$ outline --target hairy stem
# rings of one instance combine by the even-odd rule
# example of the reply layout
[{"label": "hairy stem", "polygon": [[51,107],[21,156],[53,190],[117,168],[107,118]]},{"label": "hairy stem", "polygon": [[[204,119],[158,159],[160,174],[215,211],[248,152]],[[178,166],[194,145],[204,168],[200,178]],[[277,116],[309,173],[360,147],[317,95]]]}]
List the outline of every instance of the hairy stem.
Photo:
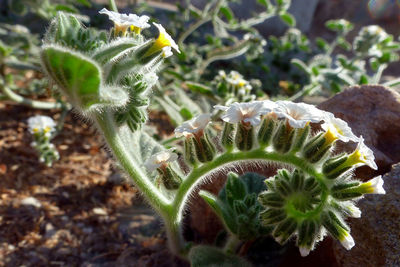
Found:
[{"label": "hairy stem", "polygon": [[231,234],[228,238],[226,243],[224,247],[224,251],[227,253],[230,253],[235,254],[236,251],[238,247],[241,242],[235,235]]},{"label": "hairy stem", "polygon": [[167,200],[163,195],[147,177],[138,164],[132,157],[126,149],[126,143],[124,143],[116,126],[111,113],[107,111],[101,113],[96,115],[95,119],[99,127],[102,131],[105,139],[112,150],[116,158],[123,168],[132,179],[138,188],[149,202],[158,212],[163,217],[169,216],[170,206]]},{"label": "hairy stem", "polygon": [[111,11],[118,12],[118,9],[116,4],[114,0],[109,0],[109,6]]}]

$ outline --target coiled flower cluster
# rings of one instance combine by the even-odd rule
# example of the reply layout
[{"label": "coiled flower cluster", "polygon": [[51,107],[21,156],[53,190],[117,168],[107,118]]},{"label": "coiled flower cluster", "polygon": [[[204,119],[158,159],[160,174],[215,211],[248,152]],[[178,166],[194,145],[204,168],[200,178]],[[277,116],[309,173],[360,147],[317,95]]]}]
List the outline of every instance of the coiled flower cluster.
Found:
[{"label": "coiled flower cluster", "polygon": [[[267,100],[242,103],[235,102],[228,106],[215,106],[216,110],[224,112],[221,116],[224,126],[217,145],[210,136],[211,128],[211,118],[209,114],[197,116],[174,130],[178,137],[184,136],[184,158],[193,170],[209,164],[213,164],[221,158],[230,156],[234,162],[236,156],[238,161],[264,160],[284,163],[290,169],[280,169],[276,175],[265,180],[268,189],[258,194],[258,202],[263,208],[259,215],[262,226],[271,228],[273,236],[281,245],[295,236],[302,256],[306,256],[325,235],[329,234],[341,242],[345,248],[350,249],[354,246],[354,241],[350,234],[350,227],[344,222],[347,217],[360,217],[361,213],[354,203],[365,194],[384,194],[383,179],[379,176],[365,183],[353,179],[353,170],[359,166],[366,165],[377,170],[372,150],[365,145],[363,137],[357,137],[346,122],[336,117],[331,113],[321,110],[312,105],[287,101],[271,101]],[[359,143],[353,153],[335,153],[335,146],[338,141]],[[311,129],[311,123],[321,123],[321,130],[313,134]],[[223,146],[224,151],[217,152],[215,148]],[[184,182],[185,178],[179,177],[179,180]],[[170,163],[165,162],[164,168]],[[203,193],[206,198],[211,197]]]}]

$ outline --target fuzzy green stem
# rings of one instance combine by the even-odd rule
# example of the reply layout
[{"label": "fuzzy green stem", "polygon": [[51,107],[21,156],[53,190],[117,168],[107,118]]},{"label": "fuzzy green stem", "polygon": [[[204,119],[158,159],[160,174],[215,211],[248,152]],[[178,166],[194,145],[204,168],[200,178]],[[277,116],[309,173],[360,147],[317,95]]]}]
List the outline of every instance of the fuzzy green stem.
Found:
[{"label": "fuzzy green stem", "polygon": [[116,4],[114,0],[109,0],[109,7],[111,11],[118,12],[118,9]]},{"label": "fuzzy green stem", "polygon": [[102,131],[105,139],[112,150],[115,157],[123,168],[132,179],[138,188],[149,202],[159,213],[163,218],[167,217],[170,210],[170,206],[167,200],[163,195],[147,177],[138,164],[132,157],[126,148],[126,143],[124,143],[117,128],[110,112],[104,110],[104,112],[97,114],[95,118],[99,127]]},{"label": "fuzzy green stem", "polygon": [[[256,160],[277,162],[282,163],[289,164],[304,171],[306,173],[314,177],[321,185],[322,190],[325,192],[328,190],[327,186],[324,181],[324,176],[320,173],[310,164],[305,160],[297,156],[293,153],[282,154],[275,152],[269,152],[261,149],[253,150],[252,151],[227,153],[221,155],[210,162],[204,164],[197,168],[193,169],[183,182],[177,192],[172,205],[172,210],[171,214],[173,214],[175,222],[169,225],[173,227],[168,231],[172,231],[176,234],[181,234],[181,230],[179,229],[182,225],[183,219],[184,208],[197,185],[201,182],[201,178],[224,165],[235,162],[242,161]],[[326,201],[327,197],[322,197],[320,206],[306,214],[308,216],[312,216],[323,208]],[[187,253],[182,246],[181,248],[175,248],[174,251],[181,251],[181,253]],[[176,245],[182,244],[183,237],[174,237],[175,240],[181,240]],[[326,192],[323,196],[327,196]]]},{"label": "fuzzy green stem", "polygon": [[241,242],[241,240],[236,237],[236,235],[231,234],[228,238],[226,243],[224,247],[224,251],[227,253],[235,254],[236,251],[238,247]]}]

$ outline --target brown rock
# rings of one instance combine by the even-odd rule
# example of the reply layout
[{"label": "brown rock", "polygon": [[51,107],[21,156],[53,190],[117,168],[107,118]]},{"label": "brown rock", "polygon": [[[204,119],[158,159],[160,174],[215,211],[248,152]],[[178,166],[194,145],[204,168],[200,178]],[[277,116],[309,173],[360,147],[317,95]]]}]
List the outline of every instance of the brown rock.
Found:
[{"label": "brown rock", "polygon": [[386,195],[368,195],[357,204],[363,213],[361,219],[354,219],[350,221],[351,233],[355,241],[355,245],[349,252],[342,248],[338,242],[333,243],[333,248],[336,258],[340,265],[344,267],[351,266],[400,266],[400,171],[400,164],[393,165],[393,170],[384,176],[384,188],[386,191]]},{"label": "brown rock", "polygon": [[[320,104],[319,108],[333,113],[338,117],[348,122],[354,133],[358,136],[362,135],[365,139],[365,143],[373,150],[379,170],[376,172],[367,167],[362,167],[356,173],[358,177],[368,179],[377,174],[382,174],[390,171],[390,167],[395,163],[400,162],[400,95],[396,92],[382,86],[374,85],[365,85],[363,86],[354,86],[339,94],[325,102]],[[354,144],[346,144],[339,148],[348,151],[354,150]]]}]

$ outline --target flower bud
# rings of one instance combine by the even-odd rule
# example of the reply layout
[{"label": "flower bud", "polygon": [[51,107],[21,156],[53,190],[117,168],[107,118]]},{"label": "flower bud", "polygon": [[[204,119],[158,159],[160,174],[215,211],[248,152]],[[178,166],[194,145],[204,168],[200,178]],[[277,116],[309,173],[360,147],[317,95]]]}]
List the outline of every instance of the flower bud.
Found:
[{"label": "flower bud", "polygon": [[310,251],[314,246],[314,243],[319,230],[318,224],[315,221],[306,219],[300,223],[298,230],[298,234],[297,245],[299,247],[301,255],[304,257],[308,255]]},{"label": "flower bud", "polygon": [[284,221],[280,222],[274,230],[273,235],[276,241],[281,244],[285,243],[295,232],[297,228],[297,223],[295,219],[291,218],[286,218]]},{"label": "flower bud", "polygon": [[267,209],[260,214],[263,225],[274,225],[279,223],[285,219],[286,219],[287,216],[285,211],[282,209]]},{"label": "flower bud", "polygon": [[186,162],[191,165],[195,165],[197,162],[195,149],[194,144],[194,137],[192,136],[185,138],[184,145],[184,157]]},{"label": "flower bud", "polygon": [[160,177],[166,189],[171,190],[177,190],[182,182],[182,178],[174,171],[170,165],[167,166],[163,166],[157,169],[160,175]]},{"label": "flower bud", "polygon": [[273,138],[273,143],[275,150],[279,151],[280,152],[285,153],[289,151],[292,145],[295,131],[294,130],[290,125],[284,122],[281,122]]},{"label": "flower bud", "polygon": [[235,139],[235,143],[238,149],[242,151],[247,151],[252,149],[254,142],[254,128],[251,124],[243,123],[239,123],[237,129]]},{"label": "flower bud", "polygon": [[303,128],[299,128],[295,129],[295,135],[292,149],[290,150],[293,152],[297,152],[301,150],[303,146],[307,139],[310,132],[310,125],[308,124]]},{"label": "flower bud", "polygon": [[312,163],[315,163],[319,161],[324,157],[325,157],[331,148],[332,144],[326,141],[325,136],[321,133],[311,139],[304,147],[303,150],[303,154],[306,159]]},{"label": "flower bud", "polygon": [[224,126],[221,139],[221,144],[227,151],[231,151],[233,149],[233,145],[234,135],[235,125],[230,123],[225,122],[224,125]]},{"label": "flower bud", "polygon": [[275,127],[276,123],[274,119],[269,117],[266,117],[263,121],[259,129],[258,134],[257,136],[260,147],[267,147],[269,144],[273,134]]},{"label": "flower bud", "polygon": [[264,206],[266,206],[272,208],[281,208],[284,206],[285,202],[284,200],[279,194],[275,193],[261,193],[258,198],[260,203]]},{"label": "flower bud", "polygon": [[322,168],[323,172],[328,179],[333,179],[337,178],[351,168],[351,166],[348,166],[342,165],[347,161],[348,157],[347,155],[339,155],[339,156],[332,158],[328,160],[324,163]]},{"label": "flower bud", "polygon": [[215,153],[215,149],[213,145],[210,141],[207,133],[199,137],[197,136],[192,140],[195,142],[193,142],[198,160],[203,163],[206,162],[211,161],[214,157]]}]

